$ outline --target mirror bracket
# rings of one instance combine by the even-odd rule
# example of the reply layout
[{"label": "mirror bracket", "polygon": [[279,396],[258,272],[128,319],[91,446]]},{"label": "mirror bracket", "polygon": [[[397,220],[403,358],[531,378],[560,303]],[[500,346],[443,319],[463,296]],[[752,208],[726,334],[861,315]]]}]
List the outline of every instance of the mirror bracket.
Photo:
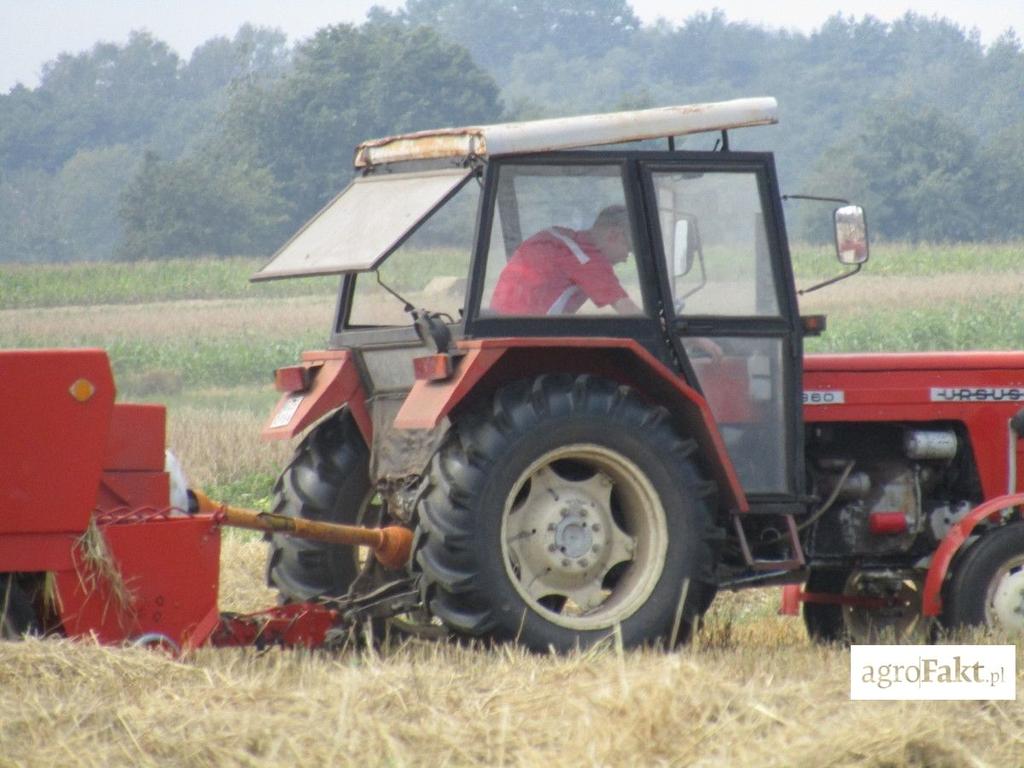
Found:
[{"label": "mirror bracket", "polygon": [[849,278],[858,273],[864,264],[860,263],[855,265],[853,269],[849,271],[806,288],[797,290],[797,294],[801,296]]}]

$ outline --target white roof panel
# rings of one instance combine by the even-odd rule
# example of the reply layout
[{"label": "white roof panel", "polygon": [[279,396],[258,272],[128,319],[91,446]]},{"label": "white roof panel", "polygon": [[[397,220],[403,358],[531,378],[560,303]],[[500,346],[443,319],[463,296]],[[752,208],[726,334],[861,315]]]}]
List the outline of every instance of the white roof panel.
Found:
[{"label": "white roof panel", "polygon": [[452,157],[507,155],[587,147],[777,123],[777,102],[771,96],[692,105],[674,106],[642,110],[481,126],[433,130],[367,141],[358,146],[355,158],[356,168],[402,161]]}]

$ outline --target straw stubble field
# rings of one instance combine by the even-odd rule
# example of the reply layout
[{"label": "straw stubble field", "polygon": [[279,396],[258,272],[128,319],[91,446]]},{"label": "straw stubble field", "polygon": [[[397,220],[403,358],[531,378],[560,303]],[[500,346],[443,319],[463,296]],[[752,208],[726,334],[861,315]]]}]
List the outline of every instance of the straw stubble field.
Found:
[{"label": "straw stubble field", "polygon": [[[720,596],[691,647],[672,654],[618,651],[613,643],[564,658],[415,641],[335,653],[202,651],[177,661],[153,652],[50,639],[0,645],[0,766],[217,765],[523,765],[1024,766],[1024,711],[1016,702],[850,702],[848,651],[808,644],[800,621],[776,616],[777,591]],[[291,445],[259,443],[254,437],[276,397],[266,382],[273,367],[293,361],[301,349],[322,345],[333,307],[332,285],[319,281],[305,290],[274,288],[262,295],[239,287],[254,263],[237,259],[222,263],[15,269],[0,274],[0,346],[97,345],[110,349],[124,398],[169,403],[169,439],[196,485],[228,501],[266,507],[273,478],[287,461]],[[820,349],[1024,348],[1017,304],[1024,289],[1019,245],[984,251],[948,247],[923,255],[904,247],[876,255],[880,269],[807,298],[805,312],[830,312],[830,331],[816,343]],[[264,545],[258,537],[232,532],[223,537],[221,608],[245,611],[267,606],[275,597],[263,584]],[[1005,639],[976,635],[965,639],[982,642]]]}]

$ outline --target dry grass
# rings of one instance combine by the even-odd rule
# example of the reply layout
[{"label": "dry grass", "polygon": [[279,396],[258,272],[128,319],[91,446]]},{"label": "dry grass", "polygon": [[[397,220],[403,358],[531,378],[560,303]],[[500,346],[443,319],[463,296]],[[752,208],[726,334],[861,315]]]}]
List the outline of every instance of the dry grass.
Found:
[{"label": "dry grass", "polygon": [[222,535],[221,568],[219,587],[219,606],[221,610],[239,613],[252,613],[268,608],[276,603],[276,591],[266,586],[265,571],[267,549],[261,535],[251,531],[231,530]]},{"label": "dry grass", "polygon": [[672,654],[644,653],[619,654],[609,647],[565,658],[538,657],[510,648],[488,651],[412,642],[383,656],[365,651],[342,654],[205,650],[179,663],[154,652],[101,648],[88,643],[33,641],[0,648],[0,741],[5,746],[0,765],[61,766],[498,765],[535,766],[569,765],[842,766],[1020,766],[1024,712],[1013,703],[848,702],[846,652],[840,649],[791,646],[748,649],[744,652],[697,649]]},{"label": "dry grass", "polygon": [[294,444],[289,441],[262,442],[259,438],[259,432],[269,414],[254,414],[248,411],[182,406],[168,411],[168,444],[178,457],[186,471],[191,484],[202,489],[217,483],[230,483],[256,474],[276,476],[287,463],[294,449]]},{"label": "dry grass", "polygon": [[982,302],[990,298],[1024,295],[1024,273],[941,273],[927,276],[860,275],[800,298],[801,312],[836,312],[873,308],[880,311],[926,308],[953,302]]},{"label": "dry grass", "polygon": [[[1024,709],[1014,703],[852,702],[848,700],[848,653],[840,647],[814,647],[805,640],[799,622],[774,616],[775,591],[727,595],[717,603],[695,645],[678,653],[617,653],[612,645],[564,658],[534,656],[513,648],[486,650],[414,641],[382,651],[298,652],[205,649],[179,662],[152,651],[98,647],[92,643],[49,640],[0,645],[0,766],[349,766],[493,765],[526,766],[876,766],[880,768],[960,766],[1017,766],[1024,755]],[[258,538],[231,535],[224,542],[222,607],[243,611],[267,605],[271,595],[259,586],[264,549]]]}]

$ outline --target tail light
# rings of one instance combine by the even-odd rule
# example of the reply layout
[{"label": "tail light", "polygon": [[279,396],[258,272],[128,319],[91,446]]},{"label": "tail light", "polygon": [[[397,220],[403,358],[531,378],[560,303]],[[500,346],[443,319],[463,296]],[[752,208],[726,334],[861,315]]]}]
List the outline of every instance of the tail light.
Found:
[{"label": "tail light", "polygon": [[414,374],[415,379],[427,381],[438,381],[445,380],[451,377],[453,372],[453,361],[451,355],[444,353],[440,353],[416,358],[413,360]]},{"label": "tail light", "polygon": [[275,370],[275,388],[282,393],[294,392],[307,390],[310,386],[314,377],[314,369],[304,366],[290,366]]}]

